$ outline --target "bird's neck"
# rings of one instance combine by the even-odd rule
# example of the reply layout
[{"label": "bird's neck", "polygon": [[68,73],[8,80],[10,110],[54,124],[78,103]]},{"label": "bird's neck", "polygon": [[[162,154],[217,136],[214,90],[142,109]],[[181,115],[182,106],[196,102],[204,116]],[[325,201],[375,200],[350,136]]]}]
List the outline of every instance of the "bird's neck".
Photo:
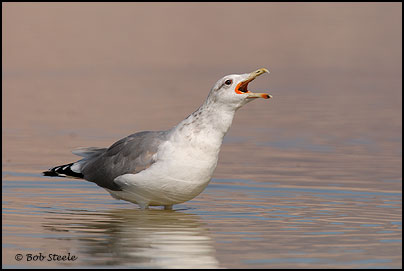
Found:
[{"label": "bird's neck", "polygon": [[208,99],[194,112],[172,129],[172,135],[176,138],[182,140],[186,139],[187,142],[200,144],[204,142],[208,145],[212,145],[212,147],[218,147],[222,144],[223,138],[229,129],[232,123],[236,111],[237,110],[228,106],[218,104]]}]

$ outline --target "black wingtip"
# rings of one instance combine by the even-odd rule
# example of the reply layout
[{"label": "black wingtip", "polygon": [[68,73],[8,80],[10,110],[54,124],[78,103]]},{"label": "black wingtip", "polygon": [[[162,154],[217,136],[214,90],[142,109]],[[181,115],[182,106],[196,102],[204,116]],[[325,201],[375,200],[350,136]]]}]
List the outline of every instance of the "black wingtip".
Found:
[{"label": "black wingtip", "polygon": [[75,163],[69,163],[71,164],[67,164],[55,167],[47,171],[42,172],[44,176],[57,177],[69,177],[80,178],[84,178],[84,176],[82,173],[78,173],[71,170],[71,166]]},{"label": "black wingtip", "polygon": [[42,176],[50,176],[54,177],[55,176],[60,176],[56,173],[51,171],[45,171],[41,173],[44,175]]}]

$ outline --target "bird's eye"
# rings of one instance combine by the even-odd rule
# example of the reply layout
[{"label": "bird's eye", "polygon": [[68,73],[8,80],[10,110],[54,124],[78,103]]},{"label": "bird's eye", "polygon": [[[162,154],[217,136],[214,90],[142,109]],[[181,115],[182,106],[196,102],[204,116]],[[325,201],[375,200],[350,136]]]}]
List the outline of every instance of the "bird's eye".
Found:
[{"label": "bird's eye", "polygon": [[226,86],[227,85],[231,85],[232,84],[232,80],[230,79],[229,79],[225,81]]}]

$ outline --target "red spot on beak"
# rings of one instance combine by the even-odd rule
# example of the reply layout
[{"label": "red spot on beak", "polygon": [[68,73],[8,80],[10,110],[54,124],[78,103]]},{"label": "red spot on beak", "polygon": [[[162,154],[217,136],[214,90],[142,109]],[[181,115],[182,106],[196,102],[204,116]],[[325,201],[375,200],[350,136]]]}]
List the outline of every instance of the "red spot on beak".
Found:
[{"label": "red spot on beak", "polygon": [[265,99],[269,99],[271,97],[267,94],[262,94],[261,97]]}]

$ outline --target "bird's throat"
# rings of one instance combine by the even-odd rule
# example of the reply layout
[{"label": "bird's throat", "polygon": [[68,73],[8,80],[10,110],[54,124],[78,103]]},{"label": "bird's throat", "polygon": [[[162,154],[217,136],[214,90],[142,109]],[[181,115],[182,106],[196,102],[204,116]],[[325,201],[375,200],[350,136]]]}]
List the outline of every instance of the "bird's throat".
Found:
[{"label": "bird's throat", "polygon": [[224,108],[212,106],[212,104],[205,103],[199,108],[176,126],[173,129],[173,133],[178,137],[187,139],[187,141],[200,144],[204,142],[207,144],[218,145],[219,149],[223,139],[223,138],[229,129],[232,123],[234,117],[235,111]]}]

